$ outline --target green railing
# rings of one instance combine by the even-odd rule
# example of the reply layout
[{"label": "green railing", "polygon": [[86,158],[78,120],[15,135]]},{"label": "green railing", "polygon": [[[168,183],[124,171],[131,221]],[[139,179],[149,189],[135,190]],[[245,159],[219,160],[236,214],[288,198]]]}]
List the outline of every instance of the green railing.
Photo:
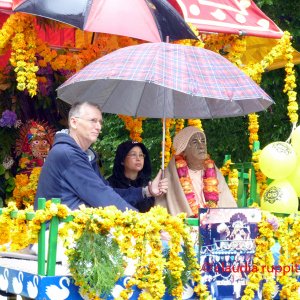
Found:
[{"label": "green railing", "polygon": [[[61,219],[56,216],[51,218],[48,224],[42,222],[38,237],[38,253],[37,257],[38,263],[38,275],[45,276],[55,276],[56,265],[57,249],[58,234],[59,222],[69,222],[74,217],[69,216],[65,219]],[[45,209],[46,205],[46,199],[41,197],[38,201],[38,209]],[[26,212],[26,220],[33,220],[35,216],[35,212]],[[17,218],[18,214],[18,210],[10,212],[10,218]],[[56,204],[60,203],[60,199],[56,198],[52,198],[51,202]],[[49,225],[49,235],[48,242],[46,240],[46,235],[47,225]],[[0,208],[0,216],[2,213],[2,208]],[[46,251],[46,245],[48,244],[48,251]],[[47,257],[45,256],[47,252]]]}]

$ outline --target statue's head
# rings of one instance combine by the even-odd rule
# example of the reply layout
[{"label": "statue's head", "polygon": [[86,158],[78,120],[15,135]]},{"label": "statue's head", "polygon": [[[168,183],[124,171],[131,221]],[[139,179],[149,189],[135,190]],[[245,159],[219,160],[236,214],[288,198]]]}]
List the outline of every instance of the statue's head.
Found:
[{"label": "statue's head", "polygon": [[175,154],[178,155],[180,154],[187,158],[187,160],[205,160],[207,157],[207,148],[206,137],[203,131],[202,131],[197,128],[192,126],[189,126],[184,128],[174,137],[173,146],[175,150]]}]

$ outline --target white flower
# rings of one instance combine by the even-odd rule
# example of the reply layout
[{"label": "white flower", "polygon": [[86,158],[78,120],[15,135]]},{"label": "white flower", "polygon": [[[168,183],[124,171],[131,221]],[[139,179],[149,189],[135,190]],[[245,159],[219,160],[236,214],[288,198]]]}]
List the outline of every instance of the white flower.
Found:
[{"label": "white flower", "polygon": [[7,170],[11,168],[13,166],[14,162],[13,158],[10,156],[6,156],[4,159],[2,164],[5,169]]}]

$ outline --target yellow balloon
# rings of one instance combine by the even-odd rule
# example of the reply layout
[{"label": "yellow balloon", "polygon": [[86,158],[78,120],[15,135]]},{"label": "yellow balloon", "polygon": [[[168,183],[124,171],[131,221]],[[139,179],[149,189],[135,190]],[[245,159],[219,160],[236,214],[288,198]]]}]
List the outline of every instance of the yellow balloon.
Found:
[{"label": "yellow balloon", "polygon": [[290,214],[298,211],[298,198],[296,192],[292,186],[287,179],[282,180],[274,180],[266,189],[262,197],[261,202],[261,209],[276,213]]},{"label": "yellow balloon", "polygon": [[273,142],[264,147],[261,152],[259,159],[259,165],[262,172],[268,177],[272,179],[282,179],[288,177],[292,173],[296,166],[297,158],[295,151],[292,146],[288,143],[284,142]]},{"label": "yellow balloon", "polygon": [[288,181],[289,181],[296,192],[297,196],[300,197],[300,163],[299,160],[294,171],[287,177]]},{"label": "yellow balloon", "polygon": [[292,132],[291,139],[291,144],[293,147],[298,157],[299,160],[300,156],[300,126],[299,126]]}]

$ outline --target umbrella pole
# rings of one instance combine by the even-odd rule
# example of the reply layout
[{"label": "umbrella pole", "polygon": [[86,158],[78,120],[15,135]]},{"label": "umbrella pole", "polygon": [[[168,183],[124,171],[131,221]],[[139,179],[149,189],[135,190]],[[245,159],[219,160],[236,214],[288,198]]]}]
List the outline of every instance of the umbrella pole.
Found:
[{"label": "umbrella pole", "polygon": [[164,178],[164,172],[165,156],[165,140],[166,124],[166,119],[167,118],[163,117],[163,127],[162,144],[162,168],[161,166],[162,172],[162,178]]},{"label": "umbrella pole", "polygon": [[[161,166],[162,172],[162,178],[164,178],[164,171],[165,167],[164,169],[165,159],[165,141],[166,125],[166,119],[164,115],[163,120],[163,128],[162,145],[162,168]],[[169,36],[166,36],[166,43],[169,43]],[[165,89],[164,91],[164,103],[165,101]]]}]

